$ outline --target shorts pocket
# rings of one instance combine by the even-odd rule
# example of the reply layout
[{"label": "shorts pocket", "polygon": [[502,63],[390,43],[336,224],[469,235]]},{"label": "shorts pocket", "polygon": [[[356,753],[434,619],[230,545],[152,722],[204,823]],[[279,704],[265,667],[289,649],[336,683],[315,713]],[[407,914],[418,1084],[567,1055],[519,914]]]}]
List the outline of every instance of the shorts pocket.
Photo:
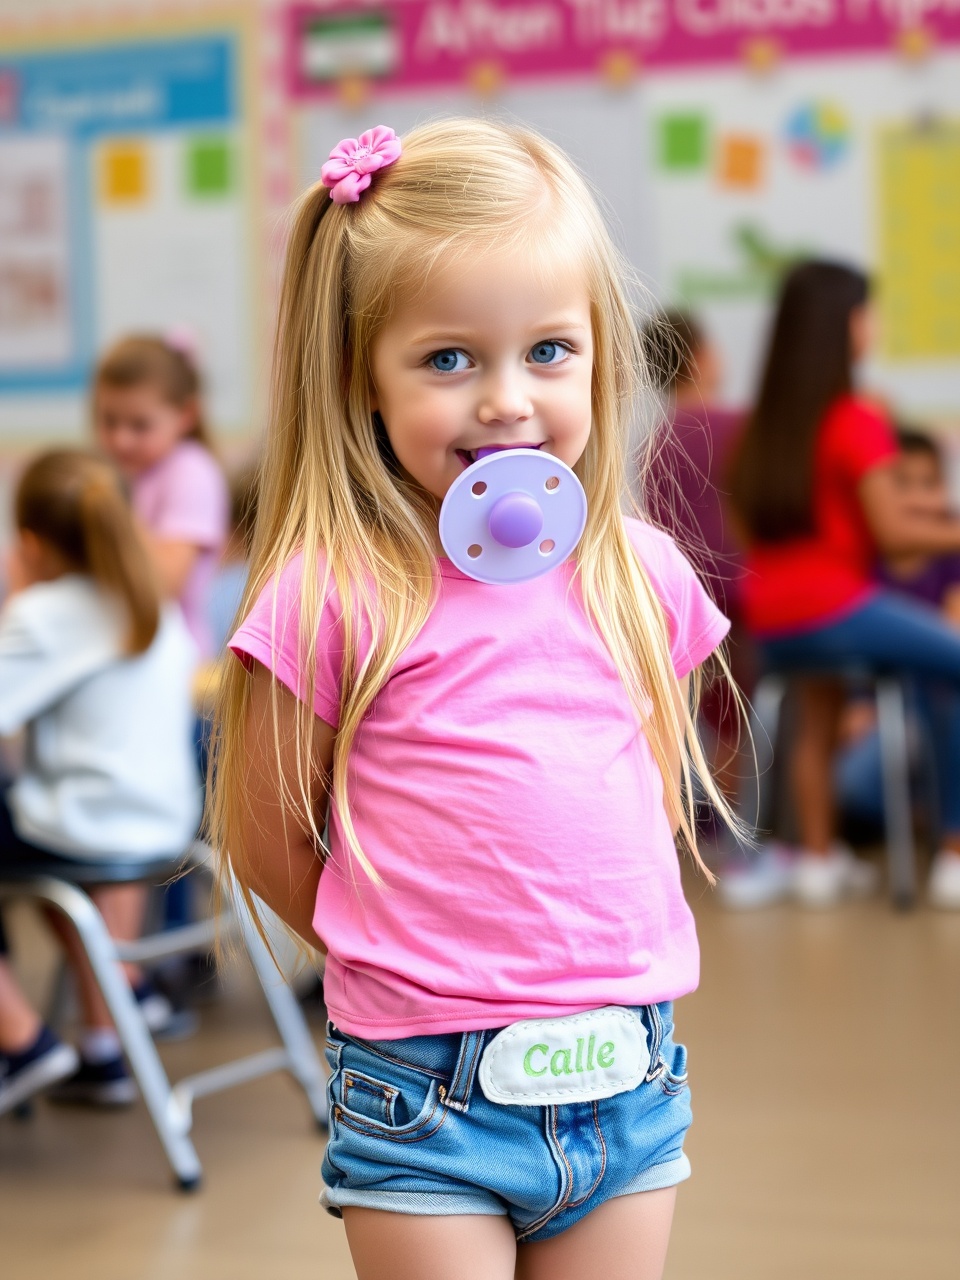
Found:
[{"label": "shorts pocket", "polygon": [[355,1132],[401,1143],[419,1141],[431,1136],[444,1122],[449,1111],[442,1105],[447,1089],[436,1077],[399,1064],[388,1062],[356,1041],[338,1043],[336,1050],[337,1068],[331,1082],[331,1099],[335,1123]]}]

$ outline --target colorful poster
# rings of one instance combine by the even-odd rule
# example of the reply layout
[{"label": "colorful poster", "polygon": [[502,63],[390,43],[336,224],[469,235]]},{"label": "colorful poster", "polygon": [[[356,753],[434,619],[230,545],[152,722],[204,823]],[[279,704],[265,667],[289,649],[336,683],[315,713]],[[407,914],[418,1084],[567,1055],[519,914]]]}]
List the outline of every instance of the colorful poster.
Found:
[{"label": "colorful poster", "polygon": [[415,90],[472,82],[479,68],[494,68],[501,78],[544,79],[598,74],[612,56],[628,54],[642,68],[661,69],[834,54],[890,49],[903,34],[932,42],[960,42],[960,4],[953,0],[769,0],[764,3],[732,3],[728,0],[404,0],[403,4],[372,0],[315,0],[289,7],[288,79],[291,96],[302,99],[329,96],[344,77],[361,77],[390,90]]},{"label": "colorful poster", "polygon": [[29,138],[0,136],[0,374],[28,367],[40,370],[57,369],[70,362],[76,352],[71,314],[67,201],[68,177],[68,149],[62,137],[40,135]]},{"label": "colorful poster", "polygon": [[881,335],[886,355],[892,361],[960,358],[960,120],[884,130],[880,137],[878,173],[880,186],[879,262],[882,285],[880,300],[882,316]]},{"label": "colorful poster", "polygon": [[218,423],[247,425],[249,418],[254,291],[251,280],[250,218],[243,157],[248,144],[242,121],[239,31],[224,30],[0,56],[0,397],[10,404],[83,392],[96,351],[123,331],[187,326],[196,332]]}]

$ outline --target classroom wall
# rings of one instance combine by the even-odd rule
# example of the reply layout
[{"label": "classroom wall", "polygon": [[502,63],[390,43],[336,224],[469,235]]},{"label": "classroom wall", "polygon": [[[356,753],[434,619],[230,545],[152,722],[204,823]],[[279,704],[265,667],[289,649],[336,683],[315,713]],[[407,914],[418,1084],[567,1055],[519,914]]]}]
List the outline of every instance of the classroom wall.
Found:
[{"label": "classroom wall", "polygon": [[845,257],[868,266],[878,279],[881,343],[868,377],[902,412],[943,425],[960,421],[960,3],[956,0],[784,0],[760,6],[721,0],[381,0],[76,3],[72,0],[3,0],[0,16],[0,446],[15,453],[44,439],[84,436],[86,377],[97,349],[128,328],[192,330],[208,377],[213,419],[227,446],[251,440],[263,422],[272,308],[287,204],[316,174],[336,140],[382,120],[400,130],[439,113],[490,113],[531,123],[567,147],[597,187],[648,296],[697,309],[720,346],[726,367],[723,400],[734,407],[748,403],[778,274],[794,253],[809,252]]}]

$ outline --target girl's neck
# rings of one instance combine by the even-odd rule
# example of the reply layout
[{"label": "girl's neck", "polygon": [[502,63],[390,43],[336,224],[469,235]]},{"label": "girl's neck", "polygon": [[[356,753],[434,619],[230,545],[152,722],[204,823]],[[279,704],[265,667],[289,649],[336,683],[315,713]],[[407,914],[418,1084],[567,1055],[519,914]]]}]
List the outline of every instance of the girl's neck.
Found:
[{"label": "girl's neck", "polygon": [[21,531],[19,543],[19,566],[25,585],[51,582],[78,570],[59,550],[54,544],[27,531]]}]

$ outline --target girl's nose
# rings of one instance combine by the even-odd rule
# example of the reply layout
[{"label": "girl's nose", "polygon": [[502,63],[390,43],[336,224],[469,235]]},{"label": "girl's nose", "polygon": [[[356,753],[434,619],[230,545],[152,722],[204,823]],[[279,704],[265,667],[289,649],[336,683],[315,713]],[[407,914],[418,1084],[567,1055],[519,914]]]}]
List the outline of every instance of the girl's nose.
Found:
[{"label": "girl's nose", "polygon": [[533,417],[534,409],[531,401],[523,386],[520,378],[512,374],[504,374],[487,379],[484,384],[477,416],[483,425],[511,424]]}]

